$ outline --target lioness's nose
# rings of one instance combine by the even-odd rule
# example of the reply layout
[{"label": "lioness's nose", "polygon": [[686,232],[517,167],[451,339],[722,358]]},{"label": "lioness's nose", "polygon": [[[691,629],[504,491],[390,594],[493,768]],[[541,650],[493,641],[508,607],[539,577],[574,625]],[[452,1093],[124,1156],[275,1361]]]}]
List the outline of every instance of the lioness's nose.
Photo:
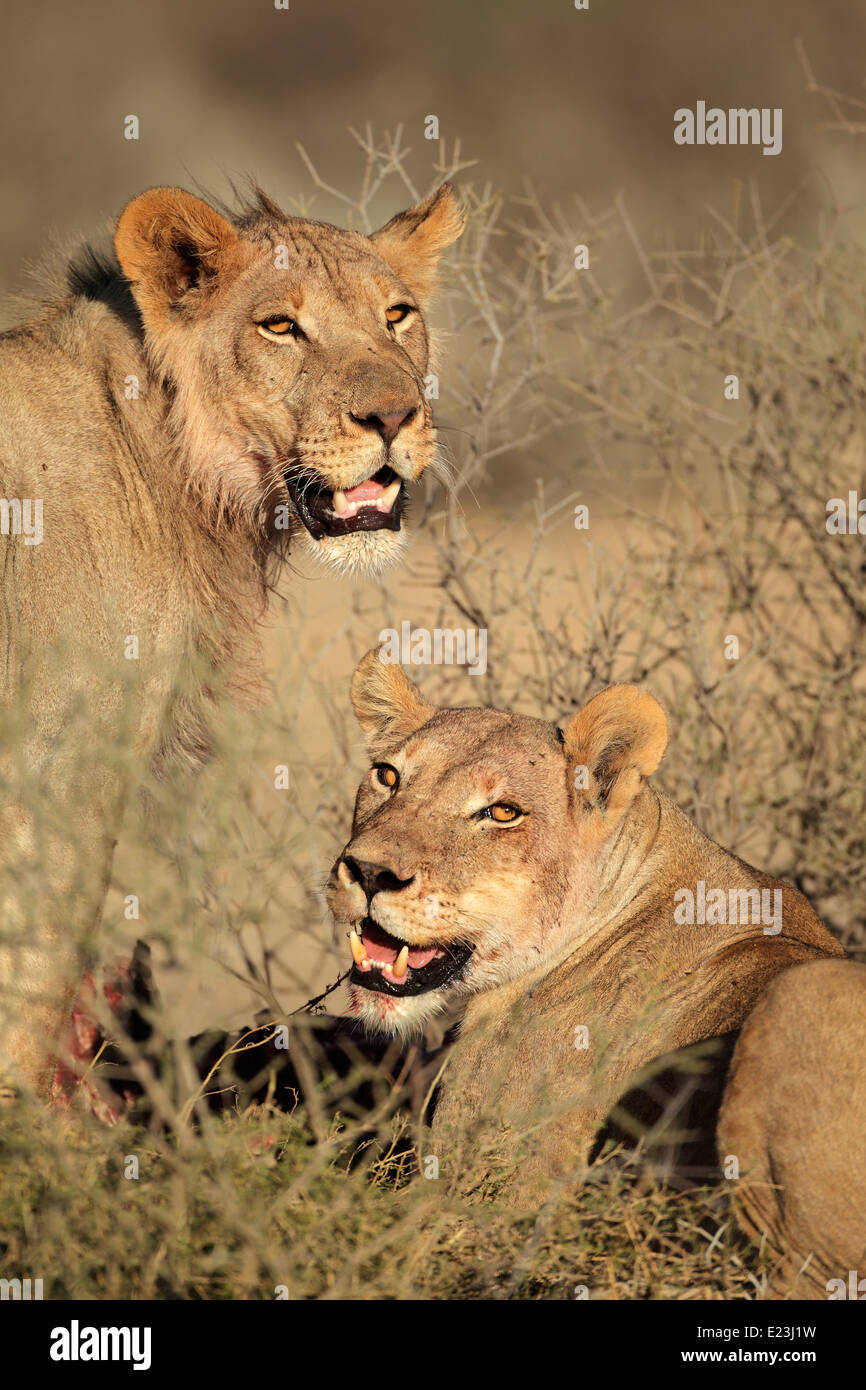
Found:
[{"label": "lioness's nose", "polygon": [[376,411],[362,415],[352,412],[352,419],[357,423],[365,427],[375,429],[386,444],[391,444],[401,428],[413,418],[416,413],[416,406],[410,405],[397,407],[386,411]]},{"label": "lioness's nose", "polygon": [[342,860],[350,875],[363,889],[368,905],[376,893],[383,891],[398,891],[408,886],[413,880],[413,876],[403,880],[385,866],[358,860],[346,854]]}]

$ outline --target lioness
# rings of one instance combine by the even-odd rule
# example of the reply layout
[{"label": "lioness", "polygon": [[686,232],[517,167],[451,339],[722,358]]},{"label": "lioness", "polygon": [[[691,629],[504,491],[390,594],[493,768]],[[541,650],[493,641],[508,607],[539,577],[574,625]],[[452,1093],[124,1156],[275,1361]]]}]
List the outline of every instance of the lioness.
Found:
[{"label": "lioness", "polygon": [[[256,679],[257,653],[251,634],[291,535],[340,569],[375,571],[401,550],[405,491],[434,460],[434,430],[424,384],[430,349],[425,311],[441,252],[461,234],[462,214],[447,183],[371,236],[285,215],[264,193],[232,217],[179,188],[155,188],[134,199],[118,219],[112,257],[89,252],[67,266],[31,321],[0,336],[0,479],[3,563],[0,641],[0,1052],[14,1076],[44,1089],[60,1023],[67,1014],[80,972],[79,944],[99,918],[123,807],[143,767],[194,766],[209,748],[209,709],[217,690],[247,691]],[[63,735],[85,712],[90,725],[86,748],[70,748]]]},{"label": "lioness", "polygon": [[736,1194],[741,1221],[755,1238],[764,1242],[771,1258],[770,1291],[776,1296],[858,1299],[866,1298],[866,1162],[863,1143],[866,1130],[866,967],[855,962],[833,960],[798,967],[773,980],[743,1028],[734,1055],[719,1122],[719,1152],[725,1162],[737,1159],[740,1179]]},{"label": "lioness", "polygon": [[[459,1183],[478,1167],[479,1150],[495,1138],[521,1157],[512,1186],[516,1201],[536,1198],[551,1179],[568,1179],[585,1165],[596,1135],[614,1105],[658,1057],[739,1029],[771,978],[791,965],[844,954],[799,891],[747,865],[705,836],[671,799],[647,783],[667,747],[666,719],[655,698],[625,684],[598,693],[561,731],[549,723],[492,709],[431,707],[398,666],[383,664],[375,650],[362,659],[353,679],[352,702],[374,764],[357,793],[352,837],[332,871],[327,893],[336,922],[349,932],[354,965],[350,978],[351,1008],[373,1031],[410,1034],[456,1004],[466,1008],[457,1043],[446,1064],[432,1131],[446,1176]],[[689,895],[706,903],[705,924],[687,924]]]}]

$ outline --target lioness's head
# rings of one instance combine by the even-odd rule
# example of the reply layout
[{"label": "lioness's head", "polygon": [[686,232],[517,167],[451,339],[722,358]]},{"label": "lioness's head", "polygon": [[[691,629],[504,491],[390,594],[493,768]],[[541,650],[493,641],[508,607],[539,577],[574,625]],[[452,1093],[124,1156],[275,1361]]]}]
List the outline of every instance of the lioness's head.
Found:
[{"label": "lioness's head", "polygon": [[395,217],[372,236],[286,215],[261,192],[253,207],[231,221],[202,200],[178,188],[155,188],[133,200],[120,217],[115,238],[116,254],[140,310],[148,355],[173,397],[172,421],[191,481],[219,510],[270,531],[300,529],[314,552],[342,567],[378,568],[399,550],[406,485],[417,480],[434,458],[435,433],[423,383],[430,353],[425,314],[441,252],[461,234],[463,216],[447,183],[421,203]]},{"label": "lioness's head", "polygon": [[595,697],[561,731],[550,723],[487,708],[437,709],[427,704],[399,666],[383,664],[374,650],[361,661],[352,684],[352,703],[368,742],[372,765],[357,794],[352,837],[332,871],[327,895],[337,925],[348,930],[354,962],[350,983],[352,1008],[372,1029],[410,1033],[451,1003],[534,971],[579,935],[593,905],[606,856],[647,777],[657,768],[667,742],[665,715],[653,697],[629,685],[612,686]]}]

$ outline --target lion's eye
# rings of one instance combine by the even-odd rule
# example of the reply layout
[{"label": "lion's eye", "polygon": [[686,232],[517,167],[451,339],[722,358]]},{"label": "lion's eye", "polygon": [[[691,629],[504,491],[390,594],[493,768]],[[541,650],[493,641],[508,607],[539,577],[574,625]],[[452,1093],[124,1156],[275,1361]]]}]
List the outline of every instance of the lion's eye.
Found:
[{"label": "lion's eye", "polygon": [[482,813],[483,817],[500,824],[511,823],[521,818],[523,814],[518,807],[507,803],[497,803],[485,808]]},{"label": "lion's eye", "polygon": [[263,336],[282,338],[290,337],[297,338],[305,337],[302,329],[293,319],[279,316],[274,317],[258,322],[257,327]]},{"label": "lion's eye", "polygon": [[374,771],[376,779],[381,786],[391,789],[395,789],[399,781],[399,775],[395,768],[386,764],[375,765]]},{"label": "lion's eye", "polygon": [[402,322],[413,310],[413,306],[404,303],[395,305],[386,309],[385,314],[387,322],[392,325]]}]

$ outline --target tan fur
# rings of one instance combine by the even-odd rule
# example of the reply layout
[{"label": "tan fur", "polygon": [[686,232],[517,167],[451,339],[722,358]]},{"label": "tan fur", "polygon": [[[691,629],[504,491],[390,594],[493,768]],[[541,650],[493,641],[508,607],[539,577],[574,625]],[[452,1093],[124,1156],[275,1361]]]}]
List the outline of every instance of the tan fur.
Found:
[{"label": "tan fur", "polygon": [[[99,916],[123,807],[143,768],[197,765],[209,748],[209,707],[218,693],[248,694],[256,687],[258,659],[253,630],[290,537],[342,568],[372,571],[400,552],[402,532],[378,530],[312,540],[287,492],[285,472],[331,489],[353,487],[387,464],[409,484],[434,461],[435,435],[423,385],[430,350],[424,312],[440,251],[460,232],[461,215],[448,184],[371,237],[286,215],[262,193],[241,213],[230,217],[181,189],[154,189],[133,200],[118,220],[115,260],[90,254],[66,269],[66,284],[43,295],[36,317],[0,337],[0,496],[43,501],[43,543],[27,546],[22,536],[2,535],[3,583],[0,617],[0,922],[0,1051],[24,1079],[44,1088],[55,1037],[77,982],[81,951]],[[257,325],[275,314],[297,319],[307,338],[273,341]],[[387,442],[369,422],[399,409],[408,411],[398,434]],[[397,302],[416,306],[403,324],[389,325],[384,310]],[[139,639],[138,660],[126,659],[127,637]],[[63,740],[86,719],[87,739]]]},{"label": "tan fur", "polygon": [[[431,709],[398,667],[382,665],[374,651],[363,660],[353,682],[353,701],[374,758],[397,770],[397,788],[381,787],[374,769],[358,789],[352,838],[332,873],[328,894],[338,927],[362,929],[368,915],[393,936],[417,946],[471,944],[475,949],[463,976],[415,997],[397,998],[353,984],[352,1007],[371,1029],[408,1033],[422,1028],[438,1013],[465,1008],[458,1042],[447,1063],[433,1130],[444,1176],[457,1185],[472,1181],[483,1149],[503,1143],[518,1158],[511,1192],[517,1201],[535,1199],[552,1179],[570,1180],[581,1172],[600,1127],[615,1103],[659,1056],[739,1029],[771,977],[792,964],[843,953],[798,890],[746,865],[702,834],[673,801],[645,782],[661,760],[666,740],[665,716],[653,697],[625,685],[603,691],[572,719],[561,740],[547,722],[489,709]],[[781,889],[782,927],[778,935],[765,934],[760,924],[684,925],[674,920],[675,892],[701,881],[720,889]],[[378,865],[402,882],[367,899],[351,866]],[[523,820],[502,827],[478,816],[478,810],[499,801],[524,810]],[[587,1029],[588,1047],[576,1046],[578,1027]]]},{"label": "tan fur", "polygon": [[743,1029],[736,1048],[719,1123],[719,1155],[725,1164],[736,1158],[740,1175],[736,1185],[740,1219],[753,1237],[764,1245],[770,1260],[770,1292],[777,1297],[809,1298],[852,1297],[850,1271],[855,1271],[856,1298],[866,1297],[866,1157],[866,967],[851,961],[820,961],[788,971],[772,982]]}]

